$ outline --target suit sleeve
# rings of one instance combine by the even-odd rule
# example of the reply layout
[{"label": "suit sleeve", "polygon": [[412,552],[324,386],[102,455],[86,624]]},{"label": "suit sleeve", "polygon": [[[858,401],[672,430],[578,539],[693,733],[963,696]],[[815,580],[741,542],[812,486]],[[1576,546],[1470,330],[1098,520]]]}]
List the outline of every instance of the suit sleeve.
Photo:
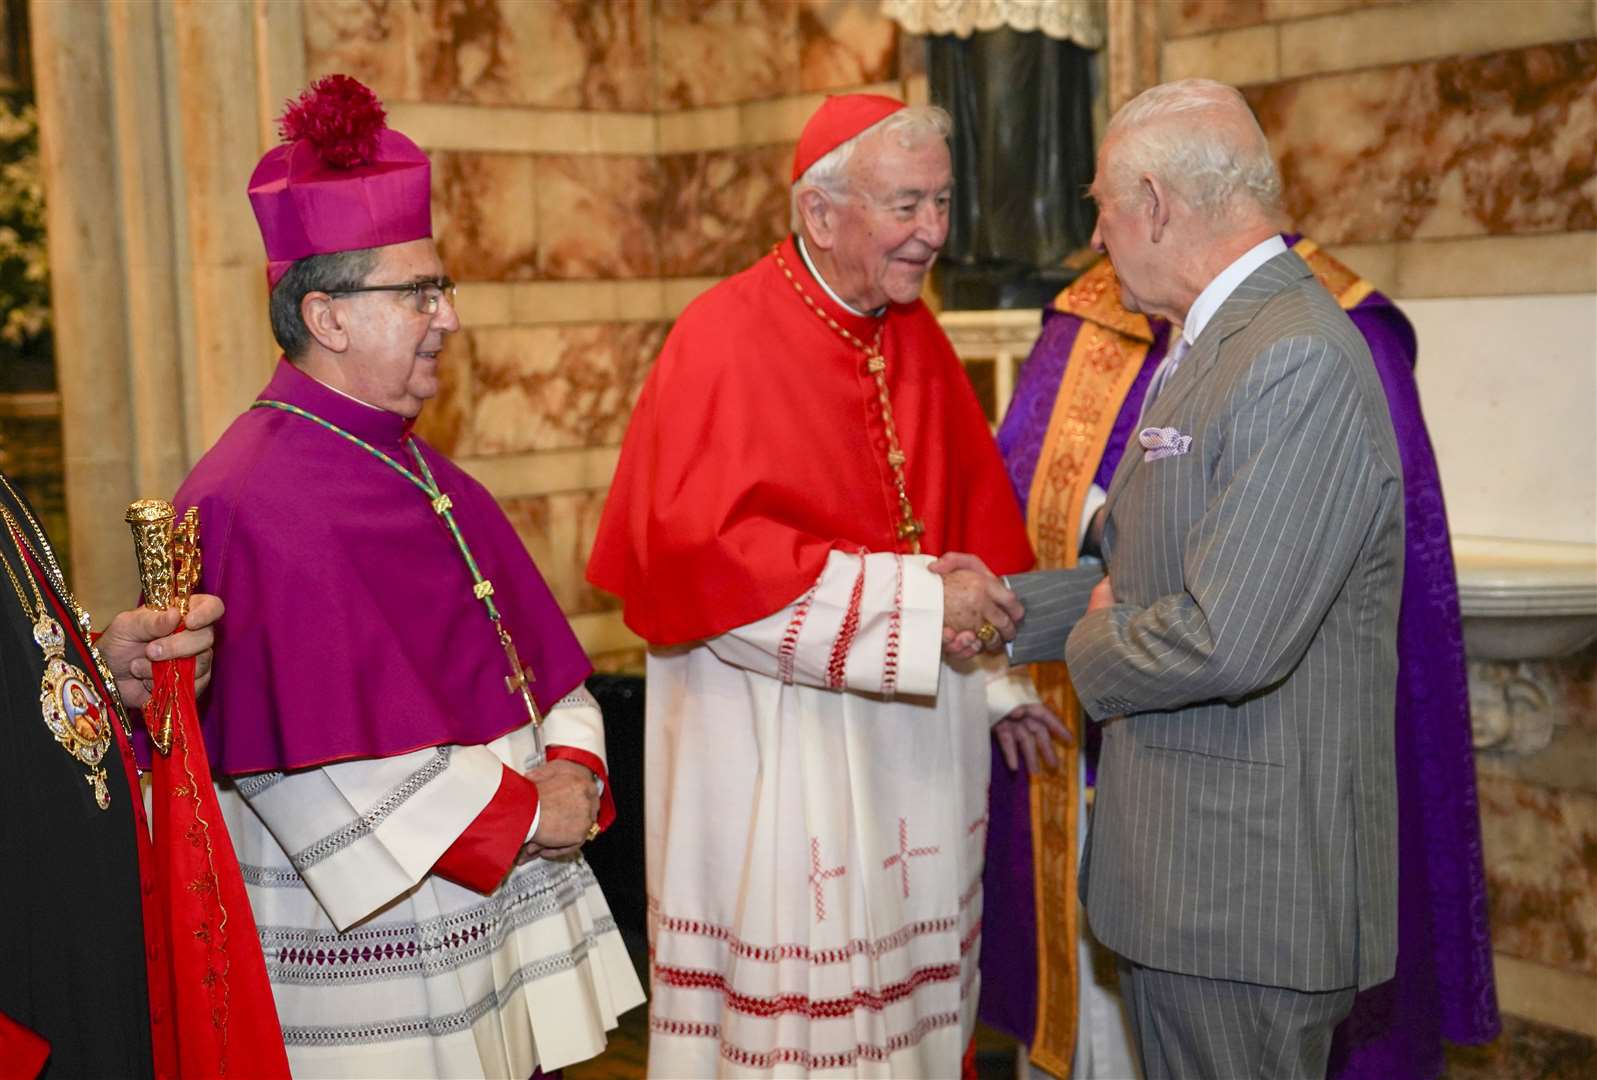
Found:
[{"label": "suit sleeve", "polygon": [[1024,606],[1024,614],[1008,650],[1010,663],[1017,664],[1063,660],[1067,640],[1073,628],[1086,612],[1092,590],[1104,577],[1103,569],[1095,564],[1068,569],[1040,571],[1009,575],[1004,579]]},{"label": "suit sleeve", "polygon": [[1184,591],[1157,598],[1145,608],[1121,603],[1084,616],[1070,635],[1066,655],[1075,689],[1092,717],[1173,709],[1198,701],[1238,699],[1281,680],[1298,663],[1347,578],[1366,539],[1386,486],[1402,482],[1378,461],[1351,359],[1319,337],[1296,337],[1278,341],[1254,361],[1219,425],[1223,441],[1209,486],[1211,496],[1204,512],[1182,538]]}]

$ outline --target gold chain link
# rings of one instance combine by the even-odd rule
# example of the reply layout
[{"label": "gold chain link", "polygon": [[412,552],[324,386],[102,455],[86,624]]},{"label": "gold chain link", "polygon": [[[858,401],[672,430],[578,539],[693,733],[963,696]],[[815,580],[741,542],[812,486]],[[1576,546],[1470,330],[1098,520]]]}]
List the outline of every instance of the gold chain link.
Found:
[{"label": "gold chain link", "polygon": [[[15,519],[4,506],[0,506],[9,528],[48,576],[65,606],[78,622],[82,641],[109,694],[113,708],[125,733],[131,739],[132,730],[114,675],[92,638],[92,621],[88,613],[78,603],[68,588],[52,547],[43,530],[9,480],[0,471],[0,481],[26,519],[40,546],[36,549],[25,531],[18,526]],[[37,582],[30,572],[29,579],[39,600],[39,616],[47,615],[48,609],[39,591]],[[20,588],[7,563],[7,570],[14,587]]]},{"label": "gold chain link", "polygon": [[[32,574],[28,572],[25,559],[23,562],[23,571],[27,574],[37,607],[37,614],[31,605],[8,559],[0,559],[0,564],[4,565],[6,573],[17,595],[23,611],[30,624],[37,622],[39,616],[47,610],[45,601]],[[23,542],[20,527],[8,509],[0,504],[0,516],[4,521],[9,535],[20,556]]]},{"label": "gold chain link", "polygon": [[900,516],[896,529],[898,540],[909,542],[912,554],[920,554],[919,538],[925,531],[924,523],[916,518],[908,495],[904,468],[906,456],[900,447],[885,375],[886,361],[880,349],[884,324],[879,322],[872,342],[868,345],[820,308],[809,295],[786,264],[778,244],[772,249],[778,265],[805,305],[835,332],[866,356],[867,370],[874,376],[888,446],[887,457],[897,494]]}]

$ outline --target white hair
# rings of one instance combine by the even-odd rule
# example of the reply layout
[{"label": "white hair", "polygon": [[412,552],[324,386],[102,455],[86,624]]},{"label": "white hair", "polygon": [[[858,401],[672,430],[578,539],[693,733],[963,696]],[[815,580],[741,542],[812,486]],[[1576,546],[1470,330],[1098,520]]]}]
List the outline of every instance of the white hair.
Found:
[{"label": "white hair", "polygon": [[1136,131],[1136,138],[1119,140],[1110,170],[1109,191],[1118,198],[1135,189],[1137,177],[1148,173],[1158,177],[1196,211],[1215,222],[1251,209],[1273,214],[1281,210],[1281,178],[1261,128],[1240,92],[1229,85],[1205,79],[1189,79],[1153,86],[1125,104],[1110,120],[1104,140]]},{"label": "white hair", "polygon": [[948,111],[933,105],[911,105],[897,111],[840,144],[811,164],[792,186],[790,193],[790,226],[794,233],[800,232],[802,217],[799,207],[799,194],[807,188],[819,188],[834,201],[847,201],[850,196],[848,165],[861,142],[874,134],[895,138],[900,148],[911,149],[933,137],[948,140],[954,124]]}]

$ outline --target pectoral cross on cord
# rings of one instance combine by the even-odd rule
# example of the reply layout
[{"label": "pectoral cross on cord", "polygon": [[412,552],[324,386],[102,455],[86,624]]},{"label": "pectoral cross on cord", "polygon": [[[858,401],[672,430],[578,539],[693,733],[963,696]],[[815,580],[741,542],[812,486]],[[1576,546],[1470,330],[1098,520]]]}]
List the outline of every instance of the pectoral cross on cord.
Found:
[{"label": "pectoral cross on cord", "polygon": [[528,686],[535,678],[533,672],[522,664],[513,641],[501,623],[498,627],[499,638],[505,651],[511,674],[504,677],[507,693],[520,694],[529,712],[537,751],[540,757],[544,758],[544,744],[541,730],[542,718]]}]

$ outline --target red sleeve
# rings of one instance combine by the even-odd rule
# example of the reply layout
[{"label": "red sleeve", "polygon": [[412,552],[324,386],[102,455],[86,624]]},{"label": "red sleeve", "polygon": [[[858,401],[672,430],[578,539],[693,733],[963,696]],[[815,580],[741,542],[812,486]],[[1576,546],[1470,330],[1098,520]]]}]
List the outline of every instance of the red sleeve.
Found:
[{"label": "red sleeve", "polygon": [[433,872],[485,895],[490,893],[505,879],[526,839],[538,806],[537,788],[531,781],[508,767],[504,767],[499,787],[489,803],[445,852],[433,867]]},{"label": "red sleeve", "polygon": [[612,786],[604,764],[596,755],[582,749],[560,745],[550,745],[546,751],[546,759],[550,761],[563,760],[579,764],[593,773],[603,784],[597,821],[602,833],[615,821],[616,812],[612,794]]},{"label": "red sleeve", "polygon": [[34,1080],[42,1070],[50,1054],[50,1047],[47,1040],[0,1012],[0,1080]]}]

